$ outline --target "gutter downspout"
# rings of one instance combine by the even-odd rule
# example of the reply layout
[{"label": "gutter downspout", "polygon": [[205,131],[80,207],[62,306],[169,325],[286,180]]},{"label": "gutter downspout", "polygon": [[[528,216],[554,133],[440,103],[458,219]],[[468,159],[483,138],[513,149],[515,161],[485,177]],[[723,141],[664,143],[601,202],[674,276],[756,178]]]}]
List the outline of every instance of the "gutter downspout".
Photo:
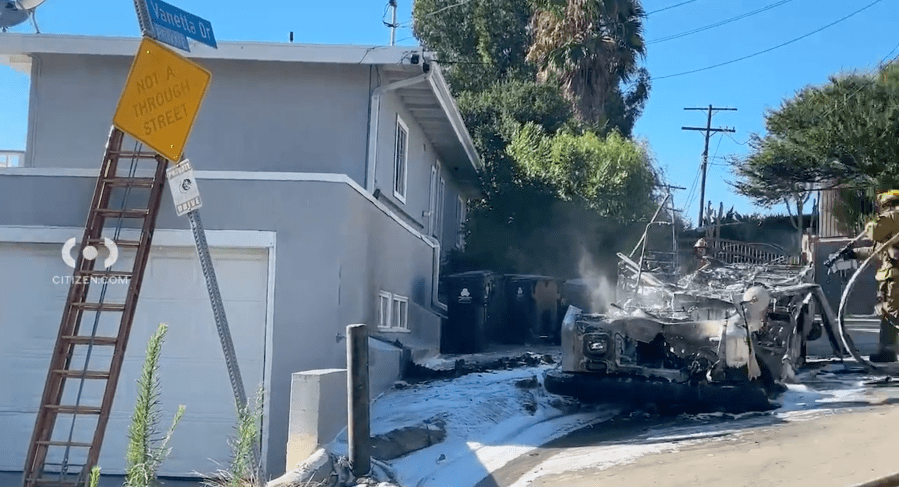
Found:
[{"label": "gutter downspout", "polygon": [[372,194],[375,190],[375,176],[377,153],[377,147],[380,111],[380,103],[382,95],[390,91],[420,83],[429,80],[430,72],[418,76],[379,87],[374,90],[371,96],[369,130],[368,151],[366,165],[366,182],[365,189]]}]

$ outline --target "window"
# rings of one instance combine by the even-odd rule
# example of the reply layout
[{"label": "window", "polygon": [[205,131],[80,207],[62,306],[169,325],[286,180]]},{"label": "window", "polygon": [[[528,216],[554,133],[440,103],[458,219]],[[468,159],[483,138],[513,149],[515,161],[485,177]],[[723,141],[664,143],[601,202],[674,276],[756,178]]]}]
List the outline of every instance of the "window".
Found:
[{"label": "window", "polygon": [[393,315],[392,328],[403,329],[408,329],[408,298],[406,297],[394,295],[393,300]]},{"label": "window", "polygon": [[465,201],[461,196],[457,198],[456,205],[456,213],[458,220],[458,230],[457,234],[458,236],[456,246],[461,249],[464,245],[464,225],[466,221],[466,205]]},{"label": "window", "polygon": [[442,175],[439,179],[436,204],[436,215],[435,226],[433,236],[439,240],[441,240],[442,232],[445,197],[445,181]]},{"label": "window", "polygon": [[392,295],[383,291],[379,293],[379,316],[378,327],[383,328],[390,328]]},{"label": "window", "polygon": [[379,291],[379,300],[378,328],[385,331],[408,331],[408,308],[409,298],[404,296],[397,295],[387,292]]},{"label": "window", "polygon": [[395,167],[394,190],[394,196],[404,203],[406,198],[407,167],[408,151],[408,131],[407,127],[399,116],[397,116],[395,147]]}]

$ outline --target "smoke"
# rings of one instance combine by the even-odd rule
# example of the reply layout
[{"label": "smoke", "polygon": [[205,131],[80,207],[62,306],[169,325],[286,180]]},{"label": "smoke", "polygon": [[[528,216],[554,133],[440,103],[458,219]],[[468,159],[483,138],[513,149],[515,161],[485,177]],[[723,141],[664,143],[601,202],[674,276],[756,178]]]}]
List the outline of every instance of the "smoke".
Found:
[{"label": "smoke", "polygon": [[602,313],[607,312],[610,304],[615,302],[616,298],[616,284],[608,277],[608,273],[599,266],[597,266],[591,253],[581,245],[580,249],[579,270],[579,277],[584,280],[589,287],[589,296],[591,309],[595,312]]}]

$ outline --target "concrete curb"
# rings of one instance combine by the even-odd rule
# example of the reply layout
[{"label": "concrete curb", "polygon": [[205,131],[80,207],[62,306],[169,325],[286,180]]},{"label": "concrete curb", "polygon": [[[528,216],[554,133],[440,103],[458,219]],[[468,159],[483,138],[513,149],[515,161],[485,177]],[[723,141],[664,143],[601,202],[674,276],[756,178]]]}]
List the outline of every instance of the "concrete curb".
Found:
[{"label": "concrete curb", "polygon": [[855,485],[854,487],[899,487],[899,473],[896,473],[889,476],[867,482],[860,484]]}]

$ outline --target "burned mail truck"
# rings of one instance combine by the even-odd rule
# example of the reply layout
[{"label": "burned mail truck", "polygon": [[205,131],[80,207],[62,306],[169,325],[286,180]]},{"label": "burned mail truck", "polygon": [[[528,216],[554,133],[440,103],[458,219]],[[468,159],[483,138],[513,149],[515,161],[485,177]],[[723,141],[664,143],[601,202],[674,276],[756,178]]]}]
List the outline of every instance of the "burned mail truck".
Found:
[{"label": "burned mail truck", "polygon": [[[827,335],[836,354],[842,357],[843,349],[835,330],[833,313],[818,285],[810,282],[810,269],[789,266],[734,264],[692,273],[676,282],[640,272],[623,277],[625,292],[606,314],[593,314],[571,307],[567,310],[562,327],[562,360],[559,368],[549,371],[544,378],[548,392],[594,401],[631,403],[639,405],[654,404],[660,408],[689,412],[710,411],[740,412],[771,409],[773,398],[783,391],[805,359],[805,343]],[[820,310],[823,325],[814,322],[816,307]]]}]

